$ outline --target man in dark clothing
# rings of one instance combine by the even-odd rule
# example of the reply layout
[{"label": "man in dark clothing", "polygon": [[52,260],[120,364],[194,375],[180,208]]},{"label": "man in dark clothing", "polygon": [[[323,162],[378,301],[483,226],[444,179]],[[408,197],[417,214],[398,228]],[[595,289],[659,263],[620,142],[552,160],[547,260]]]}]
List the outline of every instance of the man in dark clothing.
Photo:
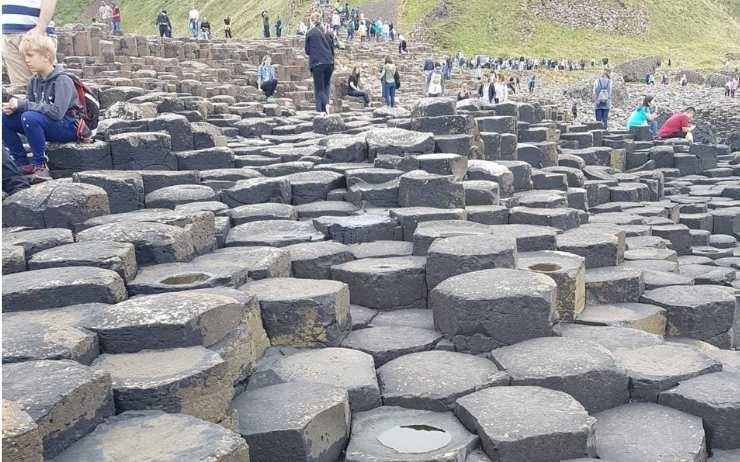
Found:
[{"label": "man in dark clothing", "polygon": [[170,19],[167,14],[166,10],[162,10],[158,16],[156,22],[159,29],[160,37],[171,37],[171,32],[172,28],[171,24]]},{"label": "man in dark clothing", "polygon": [[275,23],[275,29],[276,37],[279,38],[281,37],[282,33],[282,22],[280,18],[281,17],[278,17]]},{"label": "man in dark clothing", "polygon": [[270,38],[269,18],[267,13],[266,11],[262,11],[261,16],[262,16],[263,24],[263,37],[266,38]]},{"label": "man in dark clothing", "polygon": [[312,28],[306,33],[305,46],[305,52],[309,59],[309,67],[313,76],[314,85],[315,105],[316,111],[322,113],[327,113],[326,107],[329,101],[330,82],[334,67],[334,58],[333,35],[323,31],[320,25],[321,17],[318,12],[314,12],[311,16]]}]

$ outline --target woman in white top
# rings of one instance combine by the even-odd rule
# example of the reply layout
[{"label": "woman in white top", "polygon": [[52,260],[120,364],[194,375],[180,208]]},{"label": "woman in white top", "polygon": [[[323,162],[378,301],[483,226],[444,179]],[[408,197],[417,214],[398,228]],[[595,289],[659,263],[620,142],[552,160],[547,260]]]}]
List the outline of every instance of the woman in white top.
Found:
[{"label": "woman in white top", "polygon": [[507,84],[505,78],[503,74],[499,74],[495,86],[497,103],[505,103],[508,99],[508,89]]}]

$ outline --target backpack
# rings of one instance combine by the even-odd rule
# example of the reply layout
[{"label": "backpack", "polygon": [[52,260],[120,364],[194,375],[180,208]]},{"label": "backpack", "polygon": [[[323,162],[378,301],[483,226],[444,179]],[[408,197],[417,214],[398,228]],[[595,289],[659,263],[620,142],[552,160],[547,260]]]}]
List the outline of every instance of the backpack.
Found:
[{"label": "backpack", "polygon": [[395,90],[400,89],[401,85],[400,78],[400,76],[397,70],[396,71],[394,74],[394,76]]},{"label": "backpack", "polygon": [[604,105],[608,104],[610,98],[609,95],[609,87],[604,88],[602,84],[602,79],[599,77],[598,82],[596,102],[600,105]]},{"label": "backpack", "polygon": [[97,128],[99,120],[100,104],[93,94],[92,90],[83,83],[75,74],[68,72],[63,72],[62,75],[68,76],[73,82],[80,104],[80,109],[76,110],[74,116],[78,120],[76,133],[78,140],[92,142],[92,130]]}]

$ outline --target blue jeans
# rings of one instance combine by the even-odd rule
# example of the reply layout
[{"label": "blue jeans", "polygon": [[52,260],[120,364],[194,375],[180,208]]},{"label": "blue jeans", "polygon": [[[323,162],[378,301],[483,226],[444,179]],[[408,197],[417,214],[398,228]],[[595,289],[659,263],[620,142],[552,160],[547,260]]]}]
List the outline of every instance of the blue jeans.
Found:
[{"label": "blue jeans", "polygon": [[383,82],[383,97],[385,102],[385,106],[394,107],[395,103],[395,82]]},{"label": "blue jeans", "polygon": [[362,98],[365,106],[369,105],[369,96],[367,92],[365,91],[361,91],[350,89],[348,91],[348,96]]},{"label": "blue jeans", "polygon": [[654,120],[649,123],[650,131],[652,138],[656,138],[657,136],[658,125],[656,120]]},{"label": "blue jeans", "polygon": [[117,21],[116,20],[112,21],[112,32],[115,33],[120,33],[121,31],[121,21]]},{"label": "blue jeans", "polygon": [[596,108],[595,111],[595,115],[596,121],[602,122],[604,129],[607,129],[608,125],[608,120],[609,108]]},{"label": "blue jeans", "polygon": [[68,142],[76,140],[76,122],[71,116],[65,116],[61,121],[56,121],[39,112],[34,111],[15,112],[9,116],[3,113],[2,141],[18,165],[27,165],[29,161],[19,134],[25,134],[33,155],[32,163],[37,166],[45,162],[46,141],[63,142]]}]

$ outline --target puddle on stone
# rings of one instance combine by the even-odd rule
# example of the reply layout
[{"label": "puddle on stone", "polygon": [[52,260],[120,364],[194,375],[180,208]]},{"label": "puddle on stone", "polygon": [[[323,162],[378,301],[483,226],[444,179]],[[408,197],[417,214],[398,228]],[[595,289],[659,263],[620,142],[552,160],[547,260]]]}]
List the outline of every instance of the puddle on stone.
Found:
[{"label": "puddle on stone", "polygon": [[173,276],[163,279],[159,282],[162,284],[169,285],[182,285],[191,284],[208,280],[209,276],[207,274],[199,273],[191,273],[189,274],[185,274]]},{"label": "puddle on stone", "polygon": [[424,453],[432,451],[443,447],[450,443],[452,439],[451,435],[443,429],[427,425],[419,424],[421,425],[403,425],[394,427],[387,430],[380,434],[377,438],[383,445],[400,453],[413,454]]},{"label": "puddle on stone", "polygon": [[554,272],[560,270],[561,268],[558,264],[544,263],[540,263],[529,266],[530,270],[538,272]]}]

